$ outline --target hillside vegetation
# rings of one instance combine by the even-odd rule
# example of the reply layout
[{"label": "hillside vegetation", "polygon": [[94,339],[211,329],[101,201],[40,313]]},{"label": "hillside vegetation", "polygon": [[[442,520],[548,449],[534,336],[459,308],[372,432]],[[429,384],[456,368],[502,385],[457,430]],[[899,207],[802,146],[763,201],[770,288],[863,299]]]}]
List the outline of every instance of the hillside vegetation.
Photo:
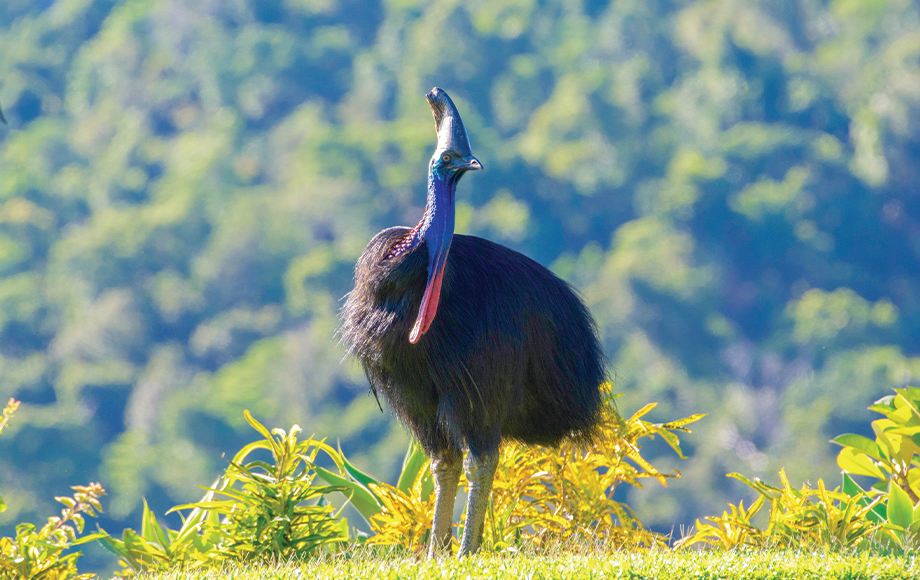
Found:
[{"label": "hillside vegetation", "polygon": [[409,438],[394,419],[379,411],[360,369],[344,355],[335,333],[341,298],[350,289],[353,264],[371,235],[389,225],[416,223],[423,211],[426,164],[436,138],[424,95],[434,85],[448,89],[461,111],[483,171],[465,178],[458,191],[457,231],[487,237],[535,257],[579,289],[597,320],[624,416],[656,400],[655,421],[707,413],[682,443],[689,460],[676,463],[663,441],[642,451],[655,465],[680,467],[681,480],[622,493],[645,524],[664,532],[717,512],[752,491],[724,474],[735,471],[771,479],[783,467],[793,482],[838,479],[831,437],[850,431],[871,435],[867,405],[920,375],[920,7],[905,0],[695,0],[546,0],[236,0],[188,3],[181,0],[8,0],[0,4],[0,101],[10,126],[0,126],[0,403],[12,397],[24,402],[0,441],[0,535],[11,535],[15,523],[43,519],[69,487],[99,480],[108,492],[101,524],[112,532],[139,521],[144,496],[156,512],[199,498],[233,453],[251,439],[243,408],[270,425],[298,425],[335,442],[363,469],[394,481]]}]

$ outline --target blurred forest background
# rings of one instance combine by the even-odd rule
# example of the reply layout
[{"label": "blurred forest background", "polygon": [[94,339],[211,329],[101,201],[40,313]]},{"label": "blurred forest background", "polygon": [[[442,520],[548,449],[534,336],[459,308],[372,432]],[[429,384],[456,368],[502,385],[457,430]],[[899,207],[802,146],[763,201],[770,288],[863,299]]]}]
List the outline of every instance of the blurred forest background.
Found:
[{"label": "blurred forest background", "polygon": [[138,523],[142,496],[161,514],[174,504],[196,499],[226,464],[222,458],[258,436],[243,422],[243,408],[273,427],[299,425],[340,445],[361,467],[392,481],[409,438],[390,413],[381,413],[356,362],[346,359],[335,335],[341,299],[351,287],[352,266],[372,234],[390,225],[415,225],[424,208],[427,161],[437,140],[424,93],[437,84],[457,101],[484,172],[466,177],[459,187],[457,229],[507,244],[547,265],[579,289],[598,321],[624,415],[657,400],[653,421],[709,413],[684,440],[689,461],[678,461],[664,446],[648,450],[657,466],[681,468],[682,480],[623,493],[644,523],[667,532],[750,494],[724,474],[733,470],[775,481],[782,466],[794,482],[838,479],[832,435],[868,431],[869,403],[920,376],[920,7],[909,0],[128,0],[4,0],[0,5],[0,100],[10,124],[0,129],[0,401],[15,396],[24,404],[0,441],[0,493],[10,507],[0,518],[3,536],[19,521],[43,521],[70,486],[99,480],[109,492],[102,524],[110,533]]}]

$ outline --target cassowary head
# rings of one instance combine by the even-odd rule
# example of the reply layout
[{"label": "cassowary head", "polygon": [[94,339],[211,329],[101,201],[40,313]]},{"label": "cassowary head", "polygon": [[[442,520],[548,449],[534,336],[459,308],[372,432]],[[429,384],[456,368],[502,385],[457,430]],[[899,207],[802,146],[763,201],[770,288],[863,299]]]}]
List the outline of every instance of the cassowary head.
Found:
[{"label": "cassowary head", "polygon": [[444,90],[435,87],[426,95],[435,120],[438,139],[437,147],[431,160],[429,169],[433,172],[437,171],[453,182],[457,181],[467,170],[483,170],[481,163],[472,154],[468,138],[461,118],[453,102]]}]

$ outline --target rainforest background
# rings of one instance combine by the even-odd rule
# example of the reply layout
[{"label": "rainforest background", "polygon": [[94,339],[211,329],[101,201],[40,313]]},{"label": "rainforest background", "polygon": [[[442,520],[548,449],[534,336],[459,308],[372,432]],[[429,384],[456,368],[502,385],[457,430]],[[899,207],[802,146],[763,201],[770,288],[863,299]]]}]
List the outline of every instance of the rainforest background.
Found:
[{"label": "rainforest background", "polygon": [[[734,470],[773,481],[782,466],[794,482],[837,479],[833,435],[869,431],[870,403],[920,376],[920,9],[908,0],[5,0],[0,6],[0,99],[10,126],[0,126],[0,403],[13,396],[24,403],[0,441],[0,493],[10,508],[0,515],[0,535],[10,535],[17,521],[43,522],[70,486],[99,480],[108,491],[101,526],[113,533],[138,525],[142,496],[157,513],[200,496],[235,451],[257,436],[244,421],[243,408],[270,426],[300,426],[336,442],[363,469],[393,481],[409,438],[389,412],[381,413],[357,364],[345,356],[334,330],[355,260],[373,234],[387,226],[416,224],[424,208],[427,163],[436,140],[424,93],[437,84],[455,98],[484,171],[464,178],[457,195],[457,231],[487,237],[534,257],[578,288],[596,318],[624,415],[657,400],[652,420],[708,413],[681,442],[690,460],[678,461],[664,445],[643,450],[659,468],[678,467],[684,476],[668,485],[617,491],[654,530],[676,531],[752,492],[724,474]],[[90,547],[87,563],[107,564],[99,548]]]}]

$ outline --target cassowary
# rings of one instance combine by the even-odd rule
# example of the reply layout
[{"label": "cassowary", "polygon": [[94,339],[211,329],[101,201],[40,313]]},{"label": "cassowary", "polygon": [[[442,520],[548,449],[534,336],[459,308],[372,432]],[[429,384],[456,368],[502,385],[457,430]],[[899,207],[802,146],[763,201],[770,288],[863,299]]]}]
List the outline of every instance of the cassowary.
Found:
[{"label": "cassowary", "polygon": [[599,388],[605,379],[605,363],[593,320],[582,302],[567,284],[538,263],[513,250],[478,237],[454,234],[455,189],[464,172],[483,169],[473,154],[460,116],[446,92],[436,87],[426,95],[436,123],[438,144],[429,165],[427,205],[420,223],[413,228],[393,227],[380,232],[369,243],[355,267],[355,285],[343,307],[340,333],[350,353],[360,360],[375,396],[379,391],[429,454],[436,495],[429,558],[450,547],[453,509],[462,465],[469,483],[466,523],[458,555],[475,553],[481,542],[484,519],[502,440],[553,446],[566,437],[589,438],[599,420],[601,400]]}]

